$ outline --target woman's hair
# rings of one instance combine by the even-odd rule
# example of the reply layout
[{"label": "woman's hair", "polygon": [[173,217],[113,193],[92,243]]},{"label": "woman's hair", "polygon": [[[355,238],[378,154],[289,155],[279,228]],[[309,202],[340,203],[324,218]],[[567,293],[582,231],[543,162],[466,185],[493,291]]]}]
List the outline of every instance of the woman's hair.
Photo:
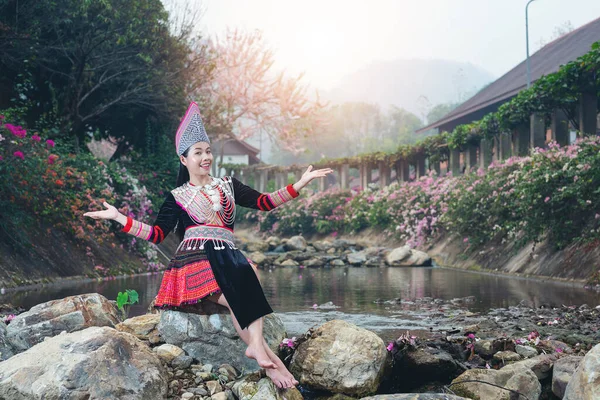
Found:
[{"label": "woman's hair", "polygon": [[[190,180],[189,172],[186,166],[181,163],[181,160],[179,166],[179,171],[177,177],[176,183],[176,187],[179,187]],[[184,238],[185,230],[185,226],[184,228],[182,217],[180,217],[178,221],[176,226],[175,231],[181,242]],[[188,157],[189,148],[182,154],[184,157]]]}]

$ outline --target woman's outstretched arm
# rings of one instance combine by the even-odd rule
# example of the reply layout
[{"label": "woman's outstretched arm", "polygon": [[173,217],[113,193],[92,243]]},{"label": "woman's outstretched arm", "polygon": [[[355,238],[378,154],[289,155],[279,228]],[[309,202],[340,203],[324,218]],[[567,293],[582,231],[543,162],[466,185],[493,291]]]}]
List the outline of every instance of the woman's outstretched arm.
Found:
[{"label": "woman's outstretched arm", "polygon": [[309,166],[307,170],[298,182],[291,184],[272,193],[263,194],[252,188],[242,183],[235,178],[232,178],[234,192],[235,202],[238,205],[249,208],[256,209],[263,211],[270,211],[284,203],[298,197],[298,192],[315,178],[324,177],[334,170],[328,169],[312,170],[312,166]]},{"label": "woman's outstretched arm", "polygon": [[130,234],[142,239],[150,241],[157,244],[163,241],[168,234],[174,229],[180,216],[182,211],[181,207],[177,204],[171,192],[169,192],[166,197],[162,205],[153,225],[150,225],[133,219],[120,213],[115,207],[105,202],[102,204],[108,209],[99,211],[87,212],[83,215],[96,219],[111,219],[116,221],[123,225],[122,231]]}]

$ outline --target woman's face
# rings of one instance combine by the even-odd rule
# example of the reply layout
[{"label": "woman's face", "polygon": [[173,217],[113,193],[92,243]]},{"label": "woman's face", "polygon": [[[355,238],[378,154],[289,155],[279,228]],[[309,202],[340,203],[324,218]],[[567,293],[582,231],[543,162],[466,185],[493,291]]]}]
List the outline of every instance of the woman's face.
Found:
[{"label": "woman's face", "polygon": [[189,148],[187,152],[187,157],[183,155],[180,158],[181,162],[186,166],[190,175],[201,176],[209,175],[213,161],[213,157],[209,143],[205,142],[198,142]]}]

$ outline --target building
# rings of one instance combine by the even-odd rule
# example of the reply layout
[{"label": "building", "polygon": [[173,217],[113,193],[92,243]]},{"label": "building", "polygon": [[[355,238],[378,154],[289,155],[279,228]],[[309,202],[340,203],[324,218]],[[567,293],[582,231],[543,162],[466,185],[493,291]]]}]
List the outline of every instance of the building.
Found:
[{"label": "building", "polygon": [[222,169],[217,174],[217,168],[221,161],[221,149],[223,149],[223,164],[234,164],[251,165],[260,163],[261,161],[258,157],[259,149],[245,142],[234,137],[220,141],[213,142],[211,146],[214,159],[212,172],[214,176],[221,176],[230,172]]},{"label": "building", "polygon": [[[497,111],[501,104],[509,101],[527,86],[526,60],[525,60],[501,77],[481,90],[476,94],[441,119],[417,131],[419,133],[436,128],[441,131],[452,132],[456,126],[479,120],[487,114]],[[530,70],[532,83],[541,77],[558,71],[559,67],[589,52],[593,43],[600,41],[600,18],[599,18],[551,42],[530,56]]]}]

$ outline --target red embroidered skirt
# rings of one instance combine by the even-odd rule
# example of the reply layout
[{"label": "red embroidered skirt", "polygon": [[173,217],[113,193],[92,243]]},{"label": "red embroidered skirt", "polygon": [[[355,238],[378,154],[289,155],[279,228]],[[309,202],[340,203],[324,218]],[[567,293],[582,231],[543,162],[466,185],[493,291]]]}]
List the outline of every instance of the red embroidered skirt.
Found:
[{"label": "red embroidered skirt", "polygon": [[[194,304],[199,302],[206,297],[221,292],[214,275],[212,268],[204,250],[187,250],[181,249],[175,255],[164,272],[160,288],[156,297],[154,307],[161,308],[177,307],[187,304]],[[248,261],[256,272],[256,266],[249,258]]]},{"label": "red embroidered skirt", "polygon": [[194,304],[199,302],[204,298],[221,291],[215,279],[210,263],[203,250],[179,250],[173,258],[164,273],[159,291],[155,300],[155,307],[163,308],[180,306],[186,304]]}]

